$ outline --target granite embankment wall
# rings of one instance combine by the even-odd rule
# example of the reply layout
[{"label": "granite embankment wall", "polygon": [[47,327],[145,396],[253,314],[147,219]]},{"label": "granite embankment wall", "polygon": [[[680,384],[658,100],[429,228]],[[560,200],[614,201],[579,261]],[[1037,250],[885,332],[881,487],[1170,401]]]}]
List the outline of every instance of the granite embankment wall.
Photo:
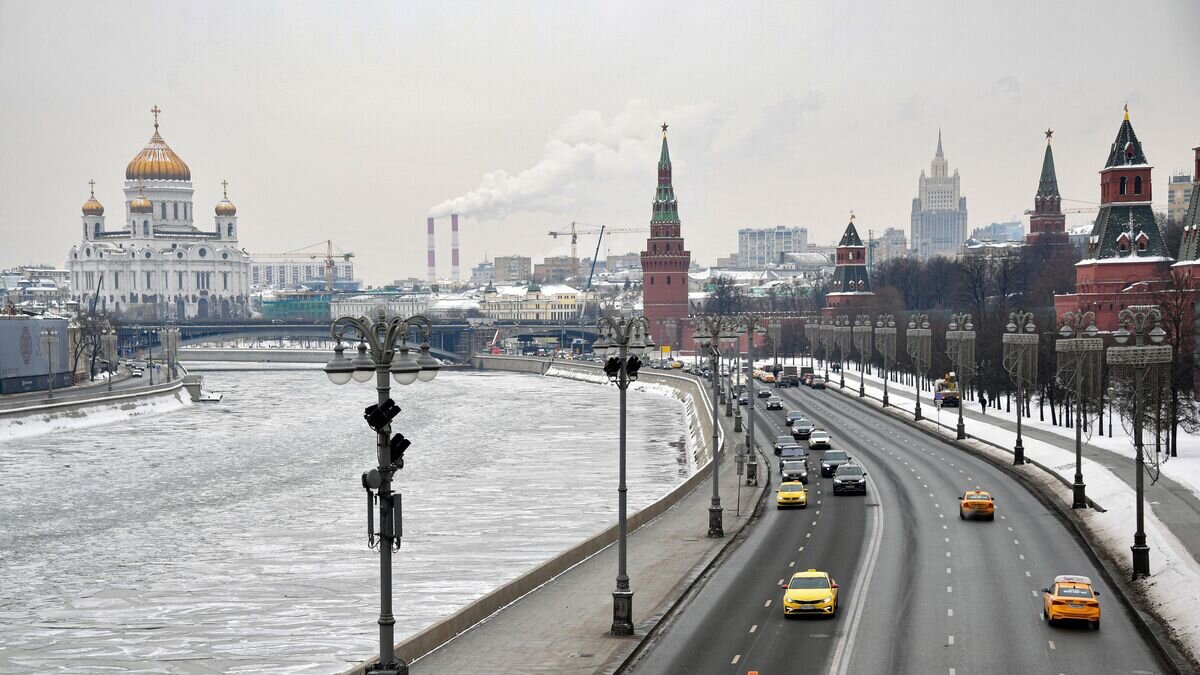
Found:
[{"label": "granite embankment wall", "polygon": [[[615,542],[617,537],[616,524],[570,548],[463,608],[446,618],[397,644],[395,649],[398,656],[409,662],[429,653],[461,633]],[[689,429],[689,450],[697,467],[693,475],[655,502],[630,515],[627,520],[630,532],[656,518],[705,481],[711,473],[712,441],[711,411],[711,398],[699,381],[689,376],[642,370],[638,383],[656,389],[667,388],[684,403]],[[568,361],[554,361],[544,358],[493,356],[477,356],[471,361],[477,369],[506,371],[568,378],[594,382],[606,382],[602,371],[596,366]],[[373,658],[346,671],[347,675],[361,675],[375,662]],[[723,434],[719,443],[724,444]]]},{"label": "granite embankment wall", "polygon": [[178,409],[192,404],[192,398],[185,387],[185,380],[178,379],[165,383],[110,392],[103,390],[93,390],[84,395],[73,395],[67,391],[57,395],[61,398],[43,400],[25,405],[0,408],[0,439],[9,440],[60,430],[98,425],[138,415],[153,414]]}]

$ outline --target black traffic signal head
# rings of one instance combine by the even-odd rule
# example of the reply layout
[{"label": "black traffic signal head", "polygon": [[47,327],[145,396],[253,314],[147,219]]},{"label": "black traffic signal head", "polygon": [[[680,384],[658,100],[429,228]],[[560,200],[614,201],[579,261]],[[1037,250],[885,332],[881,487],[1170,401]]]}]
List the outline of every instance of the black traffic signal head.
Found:
[{"label": "black traffic signal head", "polygon": [[619,358],[614,356],[607,359],[603,369],[609,380],[614,382],[617,381],[621,367],[621,362]]},{"label": "black traffic signal head", "polygon": [[401,410],[393,400],[389,398],[382,403],[369,406],[364,410],[364,417],[372,429],[378,433],[382,431]]},{"label": "black traffic signal head", "polygon": [[400,433],[396,433],[391,439],[389,443],[391,463],[396,469],[402,469],[404,465],[403,455],[412,443]]},{"label": "black traffic signal head", "polygon": [[626,372],[629,380],[637,380],[638,372],[641,366],[641,362],[639,357],[635,355],[629,356],[626,365]]}]

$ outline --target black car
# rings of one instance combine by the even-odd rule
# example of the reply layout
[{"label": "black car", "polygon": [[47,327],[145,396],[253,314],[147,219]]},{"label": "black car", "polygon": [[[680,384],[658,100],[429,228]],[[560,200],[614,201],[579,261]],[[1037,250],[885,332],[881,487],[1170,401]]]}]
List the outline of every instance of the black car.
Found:
[{"label": "black car", "polygon": [[782,463],[781,470],[782,482],[797,481],[806,484],[808,483],[808,465],[806,461],[794,460],[789,460]]},{"label": "black car", "polygon": [[772,397],[767,400],[766,407],[767,410],[783,410],[783,403],[782,399],[776,397]]},{"label": "black car", "polygon": [[786,416],[786,423],[789,427],[793,426],[794,422],[804,418],[803,412],[797,410],[793,410],[788,412]]},{"label": "black car", "polygon": [[790,446],[797,445],[791,435],[782,435],[777,437],[774,446],[774,452],[777,456],[781,454],[781,449],[786,446]]},{"label": "black car", "polygon": [[795,439],[800,440],[807,440],[816,426],[812,421],[802,418],[792,423],[792,434]]},{"label": "black car", "polygon": [[743,393],[738,396],[737,401],[739,405],[748,405],[750,400],[748,393]]},{"label": "black car", "polygon": [[821,464],[821,473],[822,477],[829,477],[833,475],[841,465],[851,462],[849,455],[845,451],[835,450],[829,450],[822,455]]},{"label": "black car", "polygon": [[756,395],[759,398],[768,398],[772,395],[769,389],[765,388],[757,390]]},{"label": "black car", "polygon": [[833,475],[833,491],[834,495],[850,493],[860,493],[864,495],[867,493],[866,476],[865,470],[859,465],[847,463],[839,466]]},{"label": "black car", "polygon": [[781,472],[786,462],[793,461],[802,461],[807,463],[807,450],[800,446],[795,445],[784,446],[781,450],[779,467]]}]

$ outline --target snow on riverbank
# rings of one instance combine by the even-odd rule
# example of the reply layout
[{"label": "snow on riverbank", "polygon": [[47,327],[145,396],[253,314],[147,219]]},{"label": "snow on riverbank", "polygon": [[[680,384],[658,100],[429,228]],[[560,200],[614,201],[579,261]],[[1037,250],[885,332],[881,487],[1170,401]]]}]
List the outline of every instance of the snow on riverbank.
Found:
[{"label": "snow on riverbank", "polygon": [[0,441],[13,440],[60,431],[92,427],[126,421],[134,417],[151,416],[175,411],[193,405],[190,396],[181,388],[171,393],[146,397],[129,398],[92,405],[74,405],[21,414],[15,413],[0,415]]}]

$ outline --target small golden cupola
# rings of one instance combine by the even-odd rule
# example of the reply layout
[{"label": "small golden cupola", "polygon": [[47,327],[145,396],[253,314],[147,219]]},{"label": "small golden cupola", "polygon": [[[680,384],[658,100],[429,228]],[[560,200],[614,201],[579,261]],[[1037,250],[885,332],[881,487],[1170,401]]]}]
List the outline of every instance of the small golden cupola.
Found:
[{"label": "small golden cupola", "polygon": [[215,214],[218,216],[235,216],[237,211],[236,207],[228,198],[227,191],[228,181],[222,181],[223,191],[223,198],[215,207]]},{"label": "small golden cupola", "polygon": [[153,211],[153,205],[150,200],[145,197],[141,186],[139,184],[139,194],[130,203],[130,212],[137,214],[151,214]]},{"label": "small golden cupola", "polygon": [[158,116],[161,111],[156,105],[151,110],[154,116],[154,132],[149,142],[127,165],[125,176],[127,180],[164,180],[191,181],[190,168],[165,142],[158,132]]},{"label": "small golden cupola", "polygon": [[104,213],[104,208],[100,202],[94,197],[94,190],[95,180],[89,180],[90,189],[90,198],[83,204],[82,209],[83,215],[94,216],[102,216]]}]

